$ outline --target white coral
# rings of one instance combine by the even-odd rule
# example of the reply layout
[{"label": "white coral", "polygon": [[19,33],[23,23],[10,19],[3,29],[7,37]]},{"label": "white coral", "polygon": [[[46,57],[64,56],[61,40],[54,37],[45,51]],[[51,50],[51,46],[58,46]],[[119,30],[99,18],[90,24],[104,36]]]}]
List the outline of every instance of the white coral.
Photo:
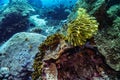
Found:
[{"label": "white coral", "polygon": [[47,21],[46,21],[43,19],[37,18],[40,16],[38,15],[32,15],[34,16],[30,16],[29,21],[35,25],[37,27],[41,27],[46,25]]}]

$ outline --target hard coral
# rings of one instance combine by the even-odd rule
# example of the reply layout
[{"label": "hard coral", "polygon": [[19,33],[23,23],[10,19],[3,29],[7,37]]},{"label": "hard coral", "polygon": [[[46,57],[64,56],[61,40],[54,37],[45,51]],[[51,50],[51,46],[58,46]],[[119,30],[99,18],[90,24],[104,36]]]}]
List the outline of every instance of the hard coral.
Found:
[{"label": "hard coral", "polygon": [[[41,70],[41,75],[39,75],[41,78],[42,79],[38,78],[40,79],[37,78],[33,80],[39,79],[37,80],[96,80],[101,79],[99,80],[105,79],[105,80],[110,78],[112,77],[113,73],[117,78],[117,72],[116,72],[113,70],[107,65],[106,65],[104,57],[101,55],[95,47],[91,48],[83,47],[85,48],[75,47],[67,47],[62,49],[57,52],[58,53],[60,54],[57,58],[53,59],[52,56],[56,56],[54,55],[51,56],[51,58],[44,59],[43,62]],[[51,54],[50,52],[49,56]],[[111,77],[109,77],[110,75]]]},{"label": "hard coral", "polygon": [[120,17],[118,17],[113,21],[113,25],[110,27],[106,29],[101,32],[100,32],[96,35],[95,40],[97,46],[100,52],[105,56],[107,64],[111,67],[117,71],[120,71],[120,44],[119,46],[120,42]]},{"label": "hard coral", "polygon": [[48,36],[46,40],[40,45],[39,49],[40,51],[36,56],[33,67],[34,67],[35,70],[32,76],[33,80],[35,80],[39,77],[40,79],[39,75],[40,77],[41,75],[43,64],[43,62],[42,61],[45,55],[48,55],[54,53],[52,54],[56,53],[51,51],[57,51],[61,48],[59,47],[58,47],[62,40],[65,40],[65,37],[61,34],[57,33],[55,34],[54,34],[50,36]]},{"label": "hard coral", "polygon": [[39,49],[41,52],[44,51],[49,50],[53,50],[57,47],[61,40],[65,40],[65,36],[61,35],[63,34],[55,33],[57,34],[54,34],[50,36],[48,36],[46,40],[40,45]]},{"label": "hard coral", "polygon": [[[75,46],[84,45],[87,39],[90,39],[95,33],[96,35],[96,33],[98,29],[98,24],[94,17],[91,17],[91,16],[87,14],[86,10],[82,8],[79,8],[75,13],[71,13],[71,15],[69,15],[69,18],[70,22],[69,20],[67,27],[68,25],[67,34],[68,41],[71,45]],[[76,15],[73,15],[74,14]]]}]

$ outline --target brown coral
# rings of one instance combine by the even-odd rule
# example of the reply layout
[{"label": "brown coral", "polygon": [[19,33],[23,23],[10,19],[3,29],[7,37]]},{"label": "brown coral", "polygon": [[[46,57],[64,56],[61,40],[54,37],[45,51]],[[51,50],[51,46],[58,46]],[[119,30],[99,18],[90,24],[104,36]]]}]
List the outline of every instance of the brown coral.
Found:
[{"label": "brown coral", "polygon": [[[40,75],[41,77],[42,66],[43,68],[43,61],[42,63],[43,58],[46,59],[53,56],[51,56],[53,53],[53,55],[57,55],[52,58],[56,58],[58,56],[55,52],[55,51],[58,52],[61,47],[58,45],[63,41],[64,43],[65,37],[61,34],[57,33],[55,34],[54,34],[50,36],[48,36],[46,40],[41,44],[39,48],[40,52],[36,55],[33,67],[34,67],[35,71],[32,76],[33,80],[37,80],[35,79],[38,78]],[[50,55],[48,54],[52,54]]]},{"label": "brown coral", "polygon": [[[57,48],[59,47],[59,49],[57,52],[55,48],[55,54],[52,53],[54,52],[50,52],[48,55],[44,55],[44,59],[42,59],[42,66],[37,64],[38,66],[36,67],[41,66],[34,72],[39,72],[39,68],[41,73],[39,76],[37,73],[38,77],[41,77],[41,79],[48,80],[66,80],[89,80],[104,79],[113,78],[117,77],[117,72],[116,72],[107,65],[106,64],[105,59],[98,51],[95,47],[90,47],[87,45],[84,47],[83,48],[79,47],[71,47],[68,45],[65,47],[61,48],[58,45]],[[60,43],[58,43],[62,46],[61,44],[65,43],[64,41]],[[38,58],[41,56],[37,56],[36,59]],[[52,56],[56,56],[57,53],[57,57],[54,57]],[[49,59],[48,57],[49,55]],[[112,76],[110,77],[108,76]],[[114,75],[115,77],[113,77]],[[37,77],[36,79],[38,79]]]},{"label": "brown coral", "polygon": [[106,64],[104,60],[105,60],[103,56],[94,48],[93,49],[89,48],[72,47],[71,48],[69,47],[70,48],[65,48],[60,51],[62,53],[60,53],[61,55],[56,59],[49,59],[51,58],[44,60],[44,65],[42,69],[42,74],[45,74],[41,76],[43,76],[45,80],[50,80],[48,79],[54,80],[58,79],[59,80],[92,80],[101,79],[105,79],[109,78],[108,75],[114,74],[115,76],[116,72],[113,70],[107,65]]}]

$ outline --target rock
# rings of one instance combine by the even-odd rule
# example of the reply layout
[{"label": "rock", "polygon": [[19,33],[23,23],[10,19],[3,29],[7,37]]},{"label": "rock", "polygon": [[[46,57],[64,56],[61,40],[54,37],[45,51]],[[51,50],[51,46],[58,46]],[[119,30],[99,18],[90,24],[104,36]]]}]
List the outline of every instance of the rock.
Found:
[{"label": "rock", "polygon": [[12,36],[6,43],[1,46],[0,51],[0,64],[1,62],[0,66],[3,67],[8,67],[13,80],[17,79],[18,80],[25,80],[27,79],[25,78],[30,79],[31,74],[33,70],[32,68],[33,60],[33,59],[36,54],[37,52],[38,54],[38,47],[39,45],[46,37],[40,34],[32,33],[20,32],[22,33],[18,33]]}]

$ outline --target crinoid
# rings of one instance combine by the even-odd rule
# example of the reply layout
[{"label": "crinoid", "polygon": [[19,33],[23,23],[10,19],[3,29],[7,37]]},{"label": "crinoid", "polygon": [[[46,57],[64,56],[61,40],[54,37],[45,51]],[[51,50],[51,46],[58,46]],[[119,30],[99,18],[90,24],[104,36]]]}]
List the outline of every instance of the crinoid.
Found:
[{"label": "crinoid", "polygon": [[91,16],[87,14],[86,10],[82,8],[80,8],[74,13],[73,17],[72,14],[68,16],[71,17],[68,19],[71,19],[69,22],[67,26],[68,26],[67,33],[68,42],[72,45],[75,46],[84,45],[87,39],[91,39],[89,38],[93,37],[94,33],[95,35],[98,29],[98,24],[94,17],[91,17]]}]

